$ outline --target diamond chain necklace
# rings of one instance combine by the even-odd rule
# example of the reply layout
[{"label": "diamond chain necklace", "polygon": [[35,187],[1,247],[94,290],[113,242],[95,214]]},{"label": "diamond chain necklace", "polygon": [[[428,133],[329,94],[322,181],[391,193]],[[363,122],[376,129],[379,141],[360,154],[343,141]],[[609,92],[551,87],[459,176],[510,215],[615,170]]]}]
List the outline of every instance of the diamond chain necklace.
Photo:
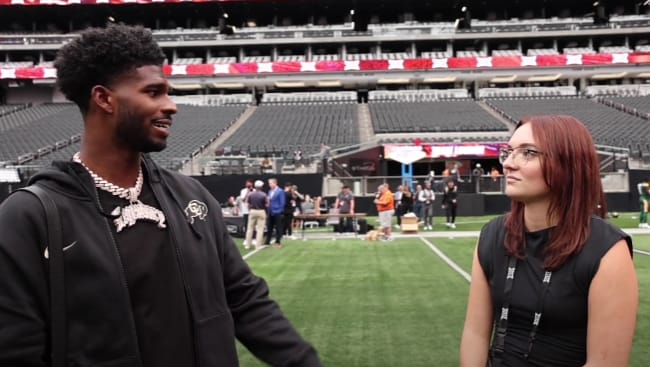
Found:
[{"label": "diamond chain necklace", "polygon": [[121,187],[109,182],[95,173],[81,160],[79,151],[73,155],[73,161],[81,164],[89,173],[93,179],[96,187],[110,193],[115,196],[129,200],[130,203],[136,203],[141,192],[143,184],[143,176],[142,167],[140,166],[137,179],[134,187],[128,188]]}]

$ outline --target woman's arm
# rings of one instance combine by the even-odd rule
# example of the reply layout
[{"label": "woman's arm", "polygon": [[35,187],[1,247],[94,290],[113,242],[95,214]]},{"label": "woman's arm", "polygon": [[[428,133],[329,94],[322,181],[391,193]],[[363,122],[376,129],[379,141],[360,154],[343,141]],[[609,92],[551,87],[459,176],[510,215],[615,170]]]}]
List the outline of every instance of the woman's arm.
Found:
[{"label": "woman's arm", "polygon": [[490,340],[492,331],[493,321],[492,299],[488,282],[478,259],[477,248],[475,250],[472,269],[472,275],[466,317],[461,341],[460,352],[460,367],[485,367],[487,363]]},{"label": "woman's arm", "polygon": [[588,307],[587,354],[586,367],[613,366],[628,366],[637,315],[639,293],[636,273],[626,241],[621,239],[616,245],[611,248],[601,260],[599,268],[590,285]]}]

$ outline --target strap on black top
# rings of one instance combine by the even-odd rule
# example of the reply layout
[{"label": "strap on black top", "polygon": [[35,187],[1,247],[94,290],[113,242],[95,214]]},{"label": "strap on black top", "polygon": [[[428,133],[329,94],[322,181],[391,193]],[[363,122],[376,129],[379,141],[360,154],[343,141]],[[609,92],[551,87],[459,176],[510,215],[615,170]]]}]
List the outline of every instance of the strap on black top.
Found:
[{"label": "strap on black top", "polygon": [[62,227],[56,204],[43,188],[36,185],[32,185],[21,189],[31,193],[37,197],[41,202],[45,210],[46,215],[48,239],[47,244],[47,252],[49,260],[49,277],[51,322],[50,343],[51,367],[66,367],[66,347],[67,335],[65,295]]},{"label": "strap on black top", "polygon": [[[512,296],[512,292],[517,264],[517,258],[510,256],[508,259],[508,264],[506,278],[504,285],[504,300],[499,320],[494,324],[496,324],[491,351],[491,366],[496,367],[501,365],[503,355],[505,348],[505,338],[507,334],[508,318]],[[532,349],[543,311],[544,301],[549,289],[552,275],[552,272],[546,270],[542,283],[542,289],[539,297],[537,306],[533,316],[532,328],[529,334],[529,340],[527,352],[523,355],[527,359]]]}]

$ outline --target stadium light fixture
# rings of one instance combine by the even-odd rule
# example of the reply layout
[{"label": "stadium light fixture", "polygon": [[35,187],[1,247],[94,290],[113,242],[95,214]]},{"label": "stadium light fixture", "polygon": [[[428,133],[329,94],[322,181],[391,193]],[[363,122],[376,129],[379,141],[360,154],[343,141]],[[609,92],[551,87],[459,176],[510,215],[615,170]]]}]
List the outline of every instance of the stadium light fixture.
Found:
[{"label": "stadium light fixture", "polygon": [[528,77],[527,80],[529,82],[549,82],[556,81],[560,78],[562,74],[557,73],[559,74],[541,75],[536,75]]},{"label": "stadium light fixture", "polygon": [[425,78],[421,81],[424,83],[451,83],[456,81],[458,79],[454,76],[448,76],[446,77],[433,77]]},{"label": "stadium light fixture", "polygon": [[170,83],[171,88],[175,90],[186,91],[196,90],[200,90],[204,88],[201,84],[197,83],[182,84]]},{"label": "stadium light fixture", "polygon": [[316,85],[319,87],[342,87],[343,83],[339,80],[327,80],[325,81],[318,81]]},{"label": "stadium light fixture", "polygon": [[303,88],[307,85],[303,82],[280,81],[278,81],[274,83],[274,84],[276,88]]},{"label": "stadium light fixture", "polygon": [[410,83],[410,79],[408,78],[381,78],[377,80],[377,84],[384,84],[382,85],[389,84],[406,84]]},{"label": "stadium light fixture", "polygon": [[490,82],[493,83],[511,83],[515,81],[517,77],[517,75],[509,75],[507,76],[496,76],[490,79]]},{"label": "stadium light fixture", "polygon": [[619,73],[606,73],[596,74],[592,75],[590,79],[595,80],[605,80],[620,79],[624,78],[627,74],[626,72],[621,72]]},{"label": "stadium light fixture", "polygon": [[242,83],[212,83],[212,85],[214,88],[221,89],[244,89],[245,87],[246,86]]}]

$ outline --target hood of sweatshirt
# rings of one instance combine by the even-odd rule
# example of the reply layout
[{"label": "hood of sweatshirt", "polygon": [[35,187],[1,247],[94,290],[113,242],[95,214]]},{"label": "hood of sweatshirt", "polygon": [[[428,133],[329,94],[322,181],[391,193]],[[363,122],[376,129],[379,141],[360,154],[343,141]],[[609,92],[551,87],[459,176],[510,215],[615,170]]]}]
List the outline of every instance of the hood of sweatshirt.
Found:
[{"label": "hood of sweatshirt", "polygon": [[[52,165],[39,171],[29,179],[28,184],[41,184],[53,190],[76,200],[93,201],[99,212],[103,215],[111,217],[113,216],[103,211],[99,202],[97,192],[93,179],[88,171],[79,163],[71,161],[54,161]],[[149,181],[153,182],[157,182],[161,181],[161,175],[158,166],[154,164],[147,155],[143,155],[143,170],[145,170]]]}]

